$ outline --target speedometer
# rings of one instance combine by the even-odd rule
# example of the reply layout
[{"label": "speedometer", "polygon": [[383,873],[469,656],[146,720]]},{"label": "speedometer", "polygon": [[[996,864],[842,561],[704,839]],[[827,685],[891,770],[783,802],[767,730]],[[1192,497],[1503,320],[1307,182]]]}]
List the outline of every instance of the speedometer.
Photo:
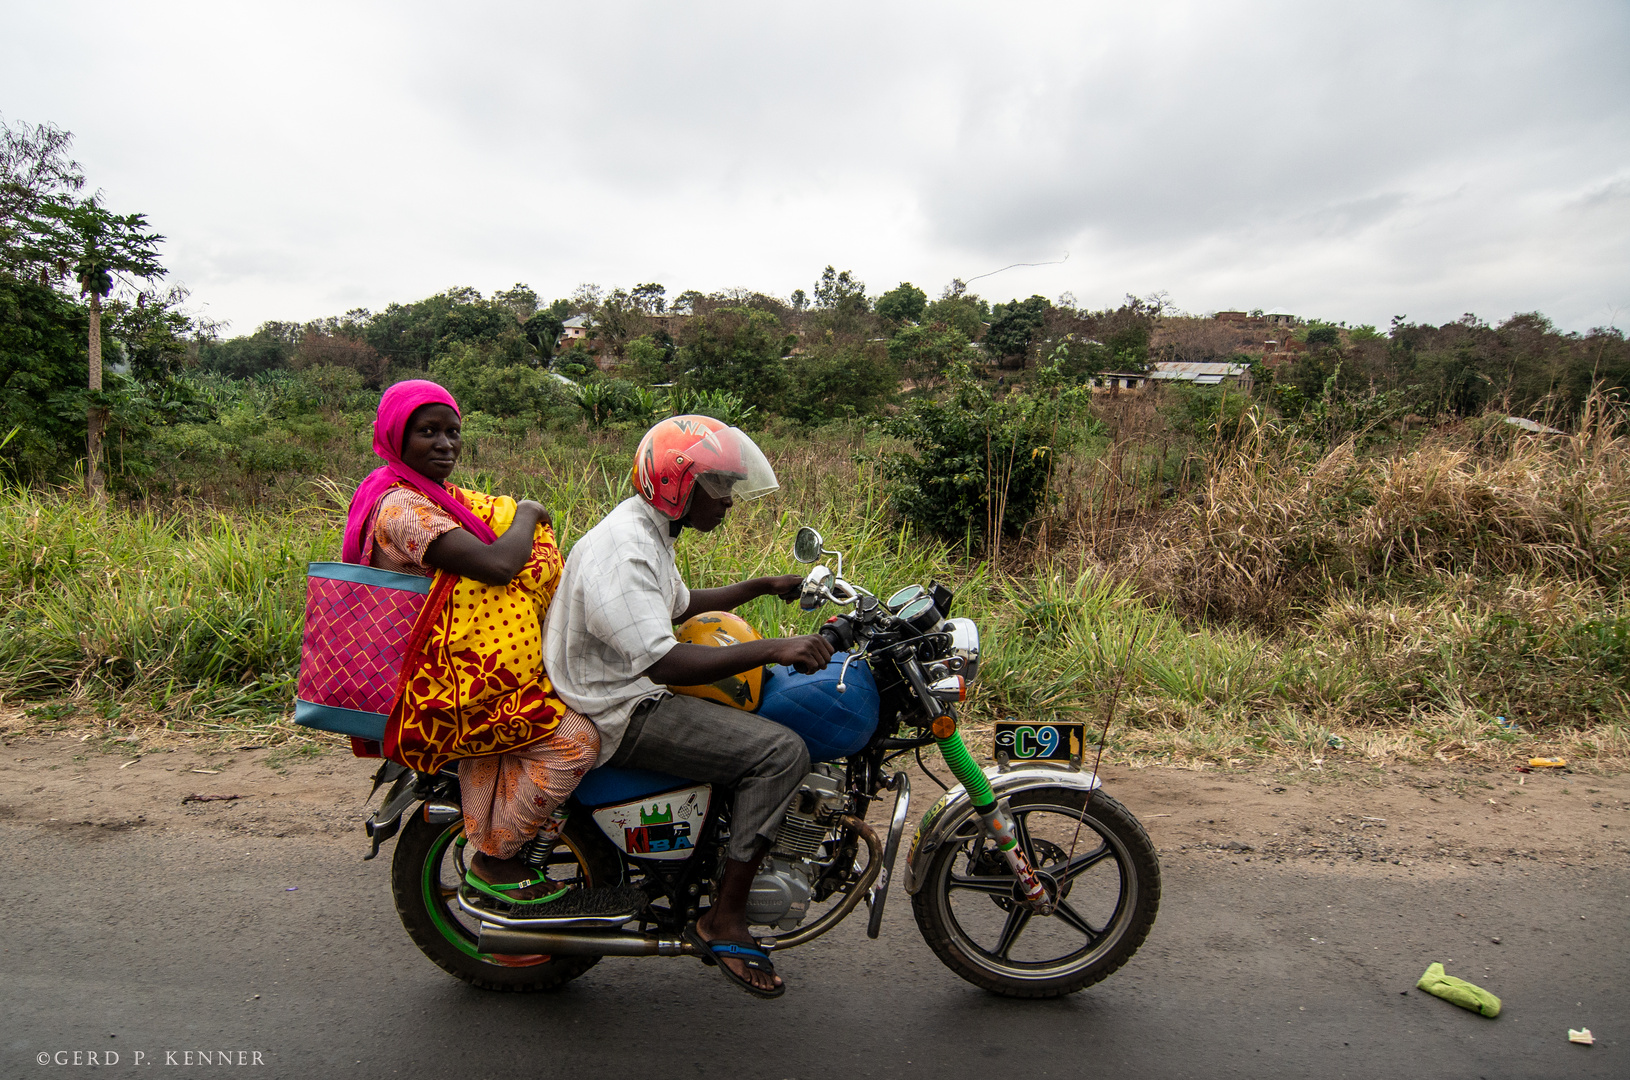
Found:
[{"label": "speedometer", "polygon": [[905,606],[924,594],[924,588],[919,585],[912,585],[899,590],[888,599],[885,606],[891,614],[900,614]]}]

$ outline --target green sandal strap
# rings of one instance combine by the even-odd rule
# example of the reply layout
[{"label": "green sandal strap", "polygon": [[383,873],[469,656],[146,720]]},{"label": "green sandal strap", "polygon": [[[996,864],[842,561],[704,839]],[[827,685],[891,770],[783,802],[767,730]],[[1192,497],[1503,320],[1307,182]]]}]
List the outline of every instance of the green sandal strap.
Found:
[{"label": "green sandal strap", "polygon": [[542,870],[538,870],[535,877],[526,881],[504,884],[486,882],[474,874],[473,869],[467,869],[465,876],[466,883],[475,889],[497,899],[513,902],[539,903],[557,899],[569,891],[570,886],[566,886],[547,896],[520,902],[511,894],[536,885],[548,883],[549,879]]}]

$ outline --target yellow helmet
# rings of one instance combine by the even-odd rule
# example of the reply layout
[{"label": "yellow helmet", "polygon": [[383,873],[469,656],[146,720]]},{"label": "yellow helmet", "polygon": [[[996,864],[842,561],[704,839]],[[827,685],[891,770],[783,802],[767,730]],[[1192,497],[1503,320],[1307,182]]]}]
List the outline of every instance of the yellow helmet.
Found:
[{"label": "yellow helmet", "polygon": [[[762,698],[764,676],[763,667],[756,665],[749,670],[722,678],[712,683],[693,686],[668,686],[672,692],[706,699],[751,712],[757,711]],[[696,615],[681,625],[675,633],[680,643],[709,646],[726,646],[761,639],[746,621],[731,612],[714,611]]]}]

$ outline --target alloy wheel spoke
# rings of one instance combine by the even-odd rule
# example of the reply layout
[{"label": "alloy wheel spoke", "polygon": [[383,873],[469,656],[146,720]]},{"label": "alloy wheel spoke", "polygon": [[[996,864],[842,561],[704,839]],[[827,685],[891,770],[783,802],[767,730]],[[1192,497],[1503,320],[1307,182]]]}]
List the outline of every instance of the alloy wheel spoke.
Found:
[{"label": "alloy wheel spoke", "polygon": [[948,890],[964,889],[998,896],[1012,897],[1016,879],[1012,875],[996,876],[972,876],[951,874],[947,883]]},{"label": "alloy wheel spoke", "polygon": [[1000,938],[994,950],[994,954],[1003,960],[1010,959],[1009,954],[1012,948],[1032,917],[1031,912],[1022,905],[1015,904],[1009,913],[1002,930]]},{"label": "alloy wheel spoke", "polygon": [[1016,838],[1022,851],[1032,867],[1037,865],[1035,851],[1027,824],[1027,816],[1022,812],[1012,814]]},{"label": "alloy wheel spoke", "polygon": [[1055,917],[1084,935],[1087,939],[1089,945],[1095,944],[1103,935],[1103,930],[1095,928],[1084,918],[1066,901],[1060,900],[1056,905],[1053,913]]},{"label": "alloy wheel spoke", "polygon": [[1061,867],[1049,870],[1061,884],[1068,883],[1085,871],[1113,854],[1109,843],[1102,843],[1096,850],[1077,855]]}]

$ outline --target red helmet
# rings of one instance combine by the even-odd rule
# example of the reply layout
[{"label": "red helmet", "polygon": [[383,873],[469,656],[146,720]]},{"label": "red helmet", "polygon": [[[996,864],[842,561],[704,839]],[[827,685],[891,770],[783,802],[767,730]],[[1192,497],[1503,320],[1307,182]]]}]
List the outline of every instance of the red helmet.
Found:
[{"label": "red helmet", "polygon": [[685,415],[661,420],[645,434],[636,452],[631,481],[639,495],[670,520],[679,520],[688,510],[694,488],[699,482],[712,497],[751,500],[778,489],[779,485],[771,466],[755,443],[742,431],[707,416]]}]

